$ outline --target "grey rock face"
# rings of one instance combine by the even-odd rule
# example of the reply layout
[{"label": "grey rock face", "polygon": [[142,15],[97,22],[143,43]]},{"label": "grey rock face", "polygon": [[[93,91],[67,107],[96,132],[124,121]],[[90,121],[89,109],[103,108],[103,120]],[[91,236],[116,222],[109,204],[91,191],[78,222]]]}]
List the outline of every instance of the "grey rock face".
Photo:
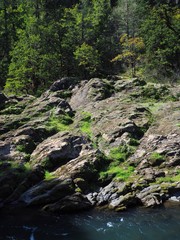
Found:
[{"label": "grey rock face", "polygon": [[137,194],[137,198],[141,200],[142,204],[147,207],[150,207],[162,204],[162,200],[163,194],[161,192],[161,187],[158,185],[152,185],[154,186],[150,186],[144,189],[139,193]]},{"label": "grey rock face", "polygon": [[55,91],[68,89],[70,88],[71,90],[78,81],[78,79],[73,77],[66,77],[64,78],[63,78],[54,82],[51,86],[50,89],[50,91],[55,92]]},{"label": "grey rock face", "polygon": [[138,79],[126,79],[116,76],[106,79],[95,78],[81,81],[74,78],[63,78],[53,83],[50,89],[37,98],[30,96],[10,97],[0,94],[0,200],[1,206],[18,201],[30,205],[38,205],[44,210],[66,212],[87,209],[93,206],[110,208],[116,211],[120,211],[135,205],[142,205],[146,207],[151,207],[160,205],[169,198],[178,202],[180,197],[176,195],[180,188],[179,177],[180,165],[180,139],[179,116],[180,103],[178,99],[173,96],[174,91],[177,95],[179,87],[174,89],[167,86],[148,83]]},{"label": "grey rock face", "polygon": [[58,133],[48,138],[37,146],[37,147],[31,155],[31,161],[33,164],[36,163],[46,167],[48,169],[53,169],[61,166],[68,162],[70,160],[78,157],[83,149],[86,143],[85,139],[81,137],[78,136],[74,136],[68,133]]},{"label": "grey rock face", "polygon": [[34,186],[24,193],[22,195],[20,199],[22,201],[29,205],[39,205],[43,206],[45,204],[49,203],[54,202],[70,194],[74,193],[74,185],[71,179],[65,179],[62,181],[55,179],[56,180],[48,181],[44,181]]},{"label": "grey rock face", "polygon": [[86,210],[92,207],[92,205],[85,196],[84,196],[79,193],[76,193],[70,196],[67,196],[60,200],[52,204],[49,204],[44,207],[43,210],[53,212],[70,212],[70,213],[74,212],[78,212],[84,210]]}]

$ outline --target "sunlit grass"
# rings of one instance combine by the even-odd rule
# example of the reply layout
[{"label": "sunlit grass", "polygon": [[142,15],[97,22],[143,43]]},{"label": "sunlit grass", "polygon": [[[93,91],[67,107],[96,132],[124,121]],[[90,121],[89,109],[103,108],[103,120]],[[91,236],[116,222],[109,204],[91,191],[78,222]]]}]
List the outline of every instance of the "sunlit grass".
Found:
[{"label": "sunlit grass", "polygon": [[115,166],[110,165],[107,170],[108,171],[102,172],[100,172],[100,179],[104,179],[108,177],[110,175],[115,179],[123,181],[127,181],[128,179],[132,174],[134,170],[134,167],[130,166],[123,165]]},{"label": "sunlit grass", "polygon": [[63,131],[67,131],[70,130],[70,126],[73,122],[72,118],[70,116],[66,115],[62,115],[58,116],[52,115],[49,119],[48,123],[46,125],[48,130],[53,130],[57,132]]},{"label": "sunlit grass", "polygon": [[81,113],[82,115],[82,119],[80,120],[80,124],[79,122],[81,132],[86,134],[89,138],[92,138],[91,121],[92,122],[91,118],[91,114],[88,112],[83,112]]}]

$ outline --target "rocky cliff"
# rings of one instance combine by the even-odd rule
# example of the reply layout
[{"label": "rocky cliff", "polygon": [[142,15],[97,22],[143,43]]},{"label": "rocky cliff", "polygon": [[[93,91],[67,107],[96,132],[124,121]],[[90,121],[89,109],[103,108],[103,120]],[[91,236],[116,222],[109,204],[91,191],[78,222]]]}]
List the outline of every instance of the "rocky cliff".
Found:
[{"label": "rocky cliff", "polygon": [[160,205],[170,198],[179,203],[180,178],[180,86],[172,87],[165,85],[148,83],[139,79],[125,79],[118,76],[110,76],[106,79],[95,78],[88,81],[80,81],[74,78],[64,78],[57,81],[47,91],[37,98],[30,96],[6,96],[1,92],[0,97],[0,203],[1,207],[11,204],[22,204],[26,206],[37,206],[45,211],[60,212],[67,212],[77,211],[94,207],[105,207],[119,211],[133,206],[142,205],[148,207]]}]

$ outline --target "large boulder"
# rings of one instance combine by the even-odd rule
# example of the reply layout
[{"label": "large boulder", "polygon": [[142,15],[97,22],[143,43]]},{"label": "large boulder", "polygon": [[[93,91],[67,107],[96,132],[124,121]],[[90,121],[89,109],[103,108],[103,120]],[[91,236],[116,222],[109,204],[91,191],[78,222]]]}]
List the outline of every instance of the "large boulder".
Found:
[{"label": "large boulder", "polygon": [[63,77],[65,78],[61,78],[61,79],[56,81],[51,85],[50,90],[50,91],[55,92],[61,90],[63,90],[72,89],[79,80],[77,78],[73,77]]},{"label": "large boulder", "polygon": [[141,202],[144,206],[148,207],[152,207],[162,204],[165,196],[164,197],[164,193],[161,190],[161,186],[159,185],[153,185],[151,186],[150,186],[144,189],[139,193],[138,192],[137,197]]},{"label": "large boulder", "polygon": [[72,135],[67,132],[60,132],[48,138],[38,145],[37,147],[32,154],[30,162],[33,166],[35,164],[39,164],[50,170],[57,168],[65,164],[72,159],[76,158],[80,155],[84,148],[88,148],[87,142],[86,141],[83,137],[77,136]]},{"label": "large boulder", "polygon": [[114,199],[110,202],[108,207],[110,208],[108,209],[114,209],[112,210],[119,211],[124,210],[128,207],[130,207],[134,206],[138,204],[138,201],[135,195],[135,193],[131,192],[128,193],[124,195],[119,196],[119,197]]},{"label": "large boulder", "polygon": [[45,173],[44,169],[41,166],[37,165],[28,173],[27,174],[24,180],[21,182],[20,183],[14,191],[5,201],[5,203],[13,202],[18,200],[22,194],[30,188],[38,183],[44,179]]},{"label": "large boulder", "polygon": [[68,196],[67,196],[60,200],[52,204],[49,204],[43,207],[43,210],[53,212],[60,212],[67,213],[78,212],[84,210],[86,210],[92,207],[92,205],[88,200],[86,197],[79,193],[75,193],[75,194]]},{"label": "large boulder", "polygon": [[73,95],[70,101],[70,105],[71,105],[73,109],[82,108],[82,106],[86,106],[89,103],[99,101],[110,97],[113,93],[113,86],[105,79],[94,78],[88,81],[83,81],[80,86],[74,89],[73,91]]},{"label": "large boulder", "polygon": [[[104,163],[104,159],[101,156],[98,150],[88,150],[84,151],[83,151],[80,156],[76,158],[71,160],[67,163],[64,165],[60,167],[54,172],[57,177],[58,175],[60,179],[71,178],[74,180],[74,179],[81,178],[85,180],[89,183],[96,183],[98,176],[98,170],[101,169]],[[90,185],[86,187],[88,188],[87,189],[91,187]]]},{"label": "large boulder", "polygon": [[65,197],[74,193],[74,184],[72,180],[73,179],[66,179],[62,180],[56,179],[52,179],[54,180],[48,180],[50,181],[45,180],[34,186],[30,188],[25,192],[22,195],[19,200],[29,205],[39,205],[43,206],[49,203],[53,203]]}]

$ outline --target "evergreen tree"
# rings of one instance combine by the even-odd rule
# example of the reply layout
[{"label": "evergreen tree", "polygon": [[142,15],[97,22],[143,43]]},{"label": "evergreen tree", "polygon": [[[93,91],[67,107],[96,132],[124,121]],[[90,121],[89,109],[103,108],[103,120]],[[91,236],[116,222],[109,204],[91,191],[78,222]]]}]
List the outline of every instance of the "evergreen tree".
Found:
[{"label": "evergreen tree", "polygon": [[177,7],[173,7],[166,5],[162,5],[159,7],[157,6],[152,9],[148,17],[142,25],[141,32],[145,43],[146,53],[147,62],[146,63],[147,68],[159,79],[170,78],[175,80],[179,78],[180,60],[180,35],[179,14],[179,10]]},{"label": "evergreen tree", "polygon": [[14,44],[17,39],[17,35],[16,33],[17,27],[21,28],[23,24],[21,20],[22,20],[22,14],[21,9],[18,4],[19,0],[1,0],[0,3],[0,23],[1,21],[0,28],[0,89],[4,87],[7,76],[9,63],[10,63],[10,52],[13,47]]},{"label": "evergreen tree", "polygon": [[25,29],[17,31],[19,38],[11,52],[11,56],[12,60],[9,66],[9,70],[8,77],[5,88],[6,91],[16,91],[16,93],[24,91],[30,93],[36,93],[39,88],[43,88],[48,86],[52,81],[60,76],[61,68],[60,70],[61,62],[61,27],[58,21],[53,20],[57,18],[57,14],[60,16],[61,7],[56,9],[52,11],[44,7],[44,1],[35,0],[24,5],[24,10],[26,13],[24,20],[25,24]]}]

